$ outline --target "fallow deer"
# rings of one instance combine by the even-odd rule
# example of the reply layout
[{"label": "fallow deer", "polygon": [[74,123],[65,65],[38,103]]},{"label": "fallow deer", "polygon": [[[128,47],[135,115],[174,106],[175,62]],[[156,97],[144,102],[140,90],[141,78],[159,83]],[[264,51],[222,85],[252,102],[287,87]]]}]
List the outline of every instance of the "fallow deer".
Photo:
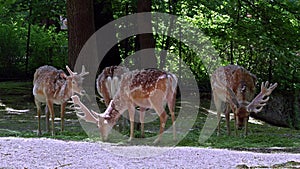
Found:
[{"label": "fallow deer", "polygon": [[[96,86],[98,94],[102,97],[102,98],[107,108],[110,102],[116,94],[117,90],[119,89],[122,75],[130,71],[129,70],[129,69],[125,67],[121,66],[110,66],[103,69],[103,71],[99,75],[96,81]],[[139,115],[140,119],[141,127],[141,136],[143,139],[144,135],[144,120],[146,108],[140,107]]]},{"label": "fallow deer", "polygon": [[155,69],[146,69],[144,70],[137,70],[130,72],[125,73],[122,77],[120,84],[120,88],[117,92],[113,99],[104,113],[100,114],[90,110],[80,101],[78,96],[72,96],[72,99],[75,105],[79,105],[79,110],[81,110],[85,115],[77,114],[80,118],[88,122],[96,123],[103,141],[107,141],[111,128],[113,127],[120,116],[124,111],[128,110],[129,114],[130,122],[130,137],[128,141],[131,141],[133,137],[134,124],[134,120],[135,106],[139,106],[145,108],[153,108],[160,117],[160,129],[158,138],[154,142],[155,144],[159,142],[165,127],[167,116],[164,106],[167,102],[171,115],[172,119],[173,131],[173,138],[176,139],[175,121],[175,117],[174,112],[176,96],[177,78],[174,74],[167,72]]},{"label": "fallow deer", "polygon": [[96,86],[98,94],[102,97],[106,106],[108,106],[111,100],[112,100],[116,93],[120,85],[121,77],[124,73],[129,72],[129,69],[121,66],[110,66],[105,68],[104,68],[102,72],[99,75],[96,81]]},{"label": "fallow deer", "polygon": [[[269,85],[269,81],[261,83],[261,92],[253,99],[255,92],[255,88],[256,76],[251,73],[244,68],[240,66],[234,65],[229,65],[222,67],[218,68],[212,75],[211,80],[211,84],[215,106],[216,106],[218,119],[218,136],[220,132],[220,127],[221,111],[224,110],[225,112],[226,122],[228,135],[230,135],[230,111],[231,109],[234,115],[235,125],[235,133],[237,136],[237,129],[244,127],[244,135],[246,136],[248,132],[248,120],[251,112],[258,113],[262,111],[263,105],[264,107],[269,99],[269,96],[272,92],[277,86],[277,83]],[[225,103],[225,111],[222,107],[222,103]]]},{"label": "fallow deer", "polygon": [[77,93],[82,95],[84,91],[82,88],[83,75],[84,76],[88,74],[85,70],[84,66],[82,66],[82,71],[79,75],[75,72],[72,72],[67,65],[66,68],[71,76],[67,76],[62,70],[59,70],[52,66],[44,65],[46,66],[39,67],[36,71],[34,75],[33,86],[34,84],[33,90],[34,100],[37,108],[38,122],[38,135],[41,135],[41,128],[40,124],[41,112],[41,103],[46,103],[46,108],[50,109],[46,113],[46,126],[49,133],[49,111],[51,115],[52,135],[54,135],[54,113],[53,104],[61,105],[61,131],[65,130],[64,129],[64,117],[65,107],[67,102],[74,93]]}]

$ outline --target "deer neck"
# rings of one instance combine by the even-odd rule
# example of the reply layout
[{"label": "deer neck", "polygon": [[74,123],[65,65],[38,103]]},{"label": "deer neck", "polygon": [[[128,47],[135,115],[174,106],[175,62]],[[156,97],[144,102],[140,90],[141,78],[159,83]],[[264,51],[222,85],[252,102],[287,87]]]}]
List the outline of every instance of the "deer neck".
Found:
[{"label": "deer neck", "polygon": [[127,100],[123,96],[122,92],[118,91],[114,98],[111,101],[108,107],[106,113],[105,111],[105,116],[109,117],[107,118],[105,118],[109,123],[110,124],[114,125],[116,122],[125,111],[127,108],[126,106],[128,105]]},{"label": "deer neck", "polygon": [[116,106],[113,100],[112,100],[109,105],[107,109],[109,110],[106,112],[105,113],[105,120],[107,120],[109,124],[113,126],[113,124],[114,126],[120,117],[120,115],[121,115],[119,110],[115,108],[117,107]]},{"label": "deer neck", "polygon": [[56,82],[55,87],[57,89],[54,95],[54,98],[59,99],[63,99],[61,100],[66,101],[73,95],[72,88],[72,81],[71,79],[67,79],[65,80],[61,80],[58,82]]}]

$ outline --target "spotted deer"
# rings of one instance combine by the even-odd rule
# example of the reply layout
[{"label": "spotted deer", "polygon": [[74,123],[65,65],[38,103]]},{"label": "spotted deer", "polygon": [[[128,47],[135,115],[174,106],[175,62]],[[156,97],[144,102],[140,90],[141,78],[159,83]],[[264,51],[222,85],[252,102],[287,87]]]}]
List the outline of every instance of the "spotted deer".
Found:
[{"label": "spotted deer", "polygon": [[[96,81],[96,86],[98,94],[102,97],[101,99],[103,100],[106,106],[107,108],[110,102],[116,94],[116,93],[120,86],[120,83],[122,75],[130,71],[129,70],[129,69],[125,67],[121,66],[108,66],[110,67],[106,67],[98,77]],[[145,137],[144,130],[144,120],[146,108],[140,107],[139,112],[140,121],[141,125],[141,138]]]},{"label": "spotted deer", "polygon": [[34,100],[37,108],[38,122],[38,135],[41,135],[41,127],[40,123],[41,113],[41,103],[46,103],[46,108],[50,109],[46,113],[46,128],[49,133],[49,111],[51,115],[51,122],[52,128],[51,132],[54,136],[54,111],[53,104],[61,105],[61,131],[65,130],[64,129],[64,117],[65,107],[67,102],[74,93],[77,93],[81,95],[85,92],[82,88],[83,75],[84,76],[88,74],[85,70],[84,66],[82,66],[82,71],[79,75],[75,72],[72,72],[68,66],[65,66],[70,75],[68,76],[61,70],[59,70],[52,66],[44,65],[46,66],[39,67],[36,71],[34,75],[33,85],[33,90]]},{"label": "spotted deer", "polygon": [[79,109],[84,115],[78,113],[77,115],[82,119],[88,122],[96,123],[103,141],[107,141],[111,128],[115,125],[117,120],[124,111],[128,110],[129,114],[130,124],[130,136],[128,141],[132,140],[134,136],[133,134],[134,128],[134,119],[135,107],[138,106],[145,108],[153,108],[160,117],[160,127],[159,134],[158,138],[153,143],[158,143],[161,139],[162,134],[164,130],[167,118],[167,115],[164,106],[166,102],[172,117],[173,133],[173,138],[176,139],[175,118],[174,112],[176,97],[177,77],[173,74],[163,71],[155,69],[146,69],[144,70],[137,70],[125,73],[122,77],[120,84],[120,89],[113,98],[105,112],[100,114],[90,110],[80,101],[78,96],[72,96],[73,103],[79,106],[78,110]]},{"label": "spotted deer", "polygon": [[[261,112],[263,108],[269,100],[269,96],[272,92],[277,86],[277,83],[269,85],[269,82],[262,82],[261,87],[261,91],[254,99],[255,91],[256,76],[248,71],[244,68],[240,66],[234,65],[230,65],[218,68],[212,75],[211,80],[211,84],[215,107],[216,105],[218,120],[218,136],[220,132],[220,126],[221,114],[223,109],[225,113],[227,129],[228,135],[230,135],[230,123],[229,125],[230,117],[230,110],[234,113],[235,129],[235,133],[237,136],[237,129],[244,127],[244,135],[246,136],[248,132],[248,122],[249,116],[251,112],[257,113]],[[224,102],[225,104],[225,110],[221,107]]]},{"label": "spotted deer", "polygon": [[112,100],[116,93],[120,85],[121,78],[124,73],[129,72],[129,69],[126,68],[121,66],[111,66],[104,68],[102,72],[99,75],[96,81],[96,86],[98,94],[101,96],[106,106],[108,106],[111,100]]}]

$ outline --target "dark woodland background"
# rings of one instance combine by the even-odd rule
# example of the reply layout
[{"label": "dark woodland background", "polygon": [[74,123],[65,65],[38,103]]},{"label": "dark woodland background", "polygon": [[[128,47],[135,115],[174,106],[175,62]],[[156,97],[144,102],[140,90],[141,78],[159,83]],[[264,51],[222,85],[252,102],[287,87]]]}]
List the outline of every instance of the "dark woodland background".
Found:
[{"label": "dark woodland background", "polygon": [[[62,69],[67,65],[73,68],[77,57],[83,45],[92,34],[107,23],[124,16],[139,12],[162,12],[182,17],[209,37],[224,65],[231,64],[237,64],[243,66],[257,76],[258,80],[257,89],[262,81],[277,82],[279,85],[275,91],[269,104],[258,117],[276,125],[300,129],[300,122],[299,97],[300,81],[300,0],[294,0],[187,0],[178,1],[174,0],[152,0],[147,1],[139,0],[65,0],[8,0],[0,2],[0,81],[15,80],[32,80],[35,69],[46,64]],[[125,39],[111,49],[99,66],[98,72],[107,66],[120,64],[126,57],[142,49],[153,48],[160,50],[167,50],[181,58],[192,71],[197,80],[200,93],[210,93],[209,77],[205,67],[197,55],[190,50],[186,45],[175,39],[166,36],[154,34],[142,34]],[[152,58],[158,63],[158,69],[166,61],[166,54],[162,52]],[[172,26],[176,21],[170,19],[169,26],[163,31],[172,32]],[[172,68],[179,69],[178,62],[172,62]],[[147,26],[156,27],[155,23],[149,21]]]}]

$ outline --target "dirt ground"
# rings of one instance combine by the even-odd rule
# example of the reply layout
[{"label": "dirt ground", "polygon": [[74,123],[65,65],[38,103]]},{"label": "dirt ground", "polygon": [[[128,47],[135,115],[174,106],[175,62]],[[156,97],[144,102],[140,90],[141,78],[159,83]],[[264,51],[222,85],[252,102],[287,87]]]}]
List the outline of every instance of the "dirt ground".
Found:
[{"label": "dirt ground", "polygon": [[2,137],[0,140],[0,168],[79,168],[150,168],[235,168],[258,167],[265,167],[270,168],[274,167],[285,168],[291,165],[294,167],[300,167],[300,154],[286,153],[262,153],[242,151],[237,151],[222,149],[199,148],[189,147],[173,147],[169,148],[163,147],[137,146],[118,146],[109,144],[99,143],[68,141],[57,140],[42,138],[24,138]]}]

